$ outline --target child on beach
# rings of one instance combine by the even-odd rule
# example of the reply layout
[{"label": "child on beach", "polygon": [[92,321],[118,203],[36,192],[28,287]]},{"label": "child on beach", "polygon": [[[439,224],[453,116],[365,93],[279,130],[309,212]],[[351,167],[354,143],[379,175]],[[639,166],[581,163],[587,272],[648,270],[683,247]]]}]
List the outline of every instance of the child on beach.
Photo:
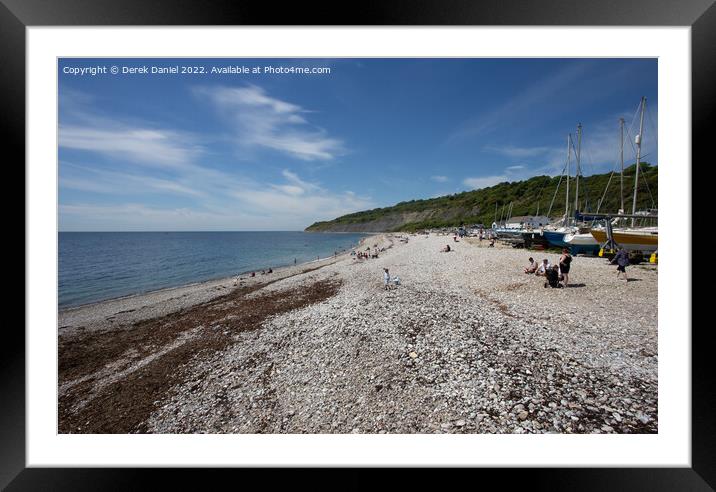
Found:
[{"label": "child on beach", "polygon": [[390,289],[390,277],[389,270],[388,268],[384,268],[383,278],[384,280],[384,290],[386,290]]}]

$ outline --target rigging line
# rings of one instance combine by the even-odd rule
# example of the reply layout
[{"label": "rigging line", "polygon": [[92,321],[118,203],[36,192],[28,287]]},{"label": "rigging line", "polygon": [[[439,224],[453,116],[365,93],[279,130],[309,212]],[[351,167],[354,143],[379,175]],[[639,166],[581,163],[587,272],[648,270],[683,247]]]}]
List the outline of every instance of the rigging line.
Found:
[{"label": "rigging line", "polygon": [[658,143],[659,139],[659,134],[656,130],[656,123],[654,123],[654,121],[651,116],[651,112],[649,106],[647,106],[645,111],[647,119],[648,119],[651,124],[651,129],[654,133],[654,143]]},{"label": "rigging line", "polygon": [[603,203],[604,199],[609,188],[610,183],[613,176],[615,174],[618,167],[620,163],[620,159],[616,158],[612,168],[611,174],[602,196],[598,203],[597,213],[598,213],[602,203]]},{"label": "rigging line", "polygon": [[633,159],[636,159],[636,149],[634,146],[634,142],[635,138],[633,138],[629,130],[627,130],[627,137],[629,137],[628,140],[632,149],[634,155],[629,157],[633,157]]},{"label": "rigging line", "polygon": [[[648,193],[649,193],[652,204],[652,207],[655,208],[656,207],[654,199],[648,184],[648,180],[645,179],[642,181],[646,183]],[[633,145],[632,142],[633,139],[630,139],[630,144],[636,155],[636,150]],[[640,162],[636,164],[639,165],[639,169],[640,173],[643,173],[642,169],[641,162]],[[641,156],[641,159],[651,154],[649,153]],[[631,136],[627,130],[627,132],[629,137]],[[633,158],[636,159],[636,157]],[[627,178],[626,175],[625,178]]]},{"label": "rigging line", "polygon": [[550,217],[552,208],[561,184],[564,173],[568,163],[568,158],[565,158],[565,163],[562,170],[558,184],[556,188],[551,202],[548,210],[547,217]]},{"label": "rigging line", "polygon": [[654,136],[654,139],[656,148],[658,148],[658,134],[656,126],[651,116],[650,108],[647,106],[645,111],[647,115],[648,121],[650,122]]},{"label": "rigging line", "polygon": [[[538,203],[537,209],[540,209],[539,208],[539,204],[541,200],[541,196],[548,182],[551,181],[551,177],[548,176],[546,181],[543,184],[538,195],[537,205]],[[538,214],[538,210],[537,211]]]},{"label": "rigging line", "polygon": [[633,153],[634,158],[636,158],[636,150],[634,146],[634,139],[631,132],[636,122],[636,118],[641,106],[641,102],[640,102],[633,116],[631,124],[626,129],[629,145],[631,146]]},{"label": "rigging line", "polygon": [[[643,182],[646,183],[647,190],[650,196],[651,201],[652,205],[652,208],[656,208],[655,202],[648,183],[648,180],[644,174],[644,177]],[[639,165],[640,171],[643,175],[642,167],[643,166]]]},{"label": "rigging line", "polygon": [[612,170],[608,182],[606,186],[603,194],[598,203],[597,209],[595,213],[599,213],[600,208],[603,202],[610,184],[613,176],[615,172],[616,171]]},{"label": "rigging line", "polygon": [[[585,198],[585,203],[584,201],[585,207],[584,207],[586,211],[586,209],[589,202],[589,188],[586,184],[586,178],[585,180],[584,192]],[[589,161],[590,167],[593,170],[595,166],[594,165],[591,156],[590,150],[587,147],[586,151],[587,157]]]}]

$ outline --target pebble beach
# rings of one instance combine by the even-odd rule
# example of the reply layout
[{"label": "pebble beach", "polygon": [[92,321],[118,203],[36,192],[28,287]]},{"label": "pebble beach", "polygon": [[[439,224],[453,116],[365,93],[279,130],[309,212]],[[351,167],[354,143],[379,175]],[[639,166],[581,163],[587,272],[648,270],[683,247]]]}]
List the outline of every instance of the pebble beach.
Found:
[{"label": "pebble beach", "polygon": [[[376,234],[363,240],[363,246],[380,248],[379,258],[358,259],[348,254],[274,271],[268,275],[234,277],[59,311],[59,433],[657,433],[658,267],[648,264],[627,267],[630,281],[617,280],[615,267],[602,258],[574,257],[570,273],[570,288],[544,288],[544,279],[523,272],[528,257],[556,262],[558,254],[512,248],[466,237],[457,242],[447,235]],[[384,290],[383,267],[400,277],[400,285]],[[453,251],[440,252],[449,243]]]}]

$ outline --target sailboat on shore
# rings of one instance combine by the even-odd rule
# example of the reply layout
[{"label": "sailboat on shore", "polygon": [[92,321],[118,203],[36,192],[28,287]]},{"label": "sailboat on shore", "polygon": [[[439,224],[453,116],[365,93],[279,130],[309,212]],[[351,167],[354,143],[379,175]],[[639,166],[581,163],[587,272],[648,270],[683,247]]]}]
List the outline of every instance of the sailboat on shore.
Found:
[{"label": "sailboat on shore", "polygon": [[[611,240],[628,251],[655,252],[658,248],[658,226],[646,227],[637,227],[636,220],[639,215],[643,215],[645,220],[653,216],[655,210],[651,210],[646,212],[637,212],[636,208],[641,154],[641,148],[643,140],[643,131],[644,113],[646,105],[646,98],[642,97],[641,101],[639,134],[635,137],[635,141],[637,150],[634,187],[632,205],[631,224],[629,227],[613,228],[611,231]],[[609,239],[606,229],[594,229],[590,233],[600,245],[606,245]],[[623,198],[622,200],[622,211],[623,209]]]},{"label": "sailboat on shore", "polygon": [[[584,227],[574,233],[568,234],[564,237],[564,241],[570,249],[572,254],[596,254],[600,248],[600,244],[592,233],[592,229],[598,232],[603,230],[603,226],[596,226],[592,227]],[[619,118],[620,128],[620,161],[621,165],[620,176],[620,190],[621,208],[619,213],[623,214],[624,206],[624,195],[623,191],[624,175],[624,118]],[[599,213],[599,209],[604,196],[597,206],[597,213]],[[608,182],[604,192],[606,194],[609,184]]]},{"label": "sailboat on shore", "polygon": [[[561,223],[551,227],[546,227],[542,232],[542,236],[549,245],[562,248],[567,247],[573,254],[586,253],[595,253],[599,250],[599,246],[589,232],[589,228],[581,227],[575,221],[570,223],[570,202],[569,197],[570,187],[571,151],[573,147],[571,133],[567,141],[567,148],[568,152],[566,165],[567,173],[565,204],[565,214]],[[582,128],[581,122],[577,127],[577,146],[575,152],[576,159],[575,182],[575,195],[574,210],[578,210],[579,200],[579,179],[581,172],[581,150]],[[587,234],[588,238],[583,236]]]}]

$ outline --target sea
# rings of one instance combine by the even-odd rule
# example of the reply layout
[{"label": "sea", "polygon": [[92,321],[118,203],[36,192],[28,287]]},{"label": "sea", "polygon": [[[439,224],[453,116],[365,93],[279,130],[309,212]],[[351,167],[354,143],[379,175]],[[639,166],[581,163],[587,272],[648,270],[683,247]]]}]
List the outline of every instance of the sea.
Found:
[{"label": "sea", "polygon": [[263,232],[60,232],[58,243],[58,302],[60,309],[167,288],[233,276],[248,272],[308,262],[319,258],[323,259],[354,248],[366,234],[351,233]]}]

